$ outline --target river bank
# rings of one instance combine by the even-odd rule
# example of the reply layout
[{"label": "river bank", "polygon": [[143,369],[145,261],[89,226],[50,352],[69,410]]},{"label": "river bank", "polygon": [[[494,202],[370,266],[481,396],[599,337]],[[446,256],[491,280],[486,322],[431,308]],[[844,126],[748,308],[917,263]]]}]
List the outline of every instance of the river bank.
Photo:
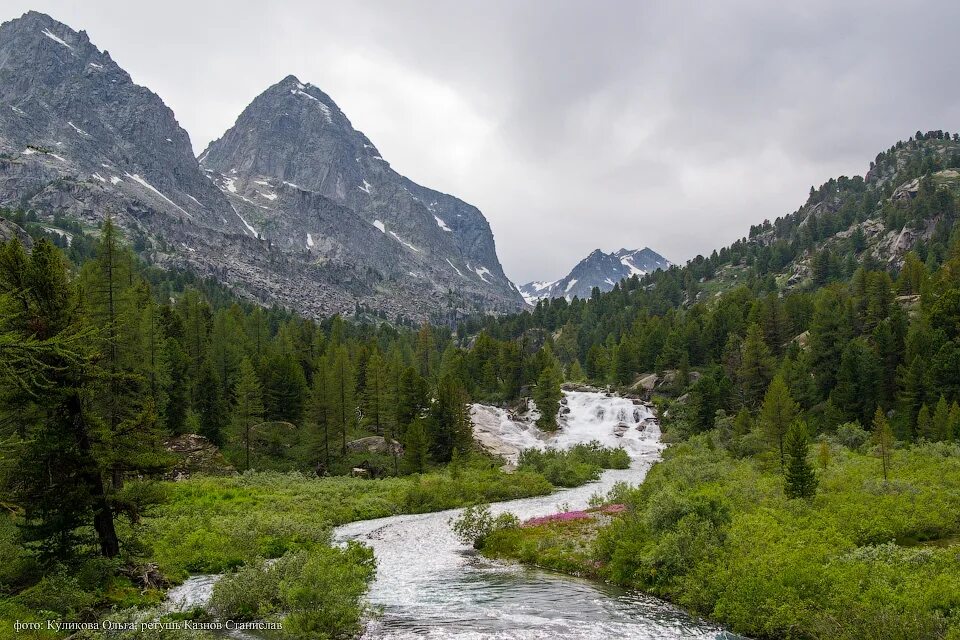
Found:
[{"label": "river bank", "polygon": [[861,443],[847,446],[828,440],[815,453],[818,483],[817,495],[809,500],[787,498],[783,491],[783,476],[772,455],[733,456],[717,433],[710,432],[671,446],[640,487],[617,494],[617,500],[625,504],[625,513],[599,525],[585,520],[557,521],[495,532],[484,541],[484,555],[591,577],[655,594],[750,637],[886,640],[951,639],[960,637],[956,613],[960,608],[960,556],[957,552],[957,513],[960,508],[960,450],[955,444],[927,443],[894,451],[887,480],[871,448]]}]

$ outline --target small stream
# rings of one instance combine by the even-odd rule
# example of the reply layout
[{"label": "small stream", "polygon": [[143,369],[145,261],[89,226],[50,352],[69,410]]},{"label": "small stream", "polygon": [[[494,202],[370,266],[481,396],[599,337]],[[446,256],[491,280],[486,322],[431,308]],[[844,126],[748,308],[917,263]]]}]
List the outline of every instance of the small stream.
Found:
[{"label": "small stream", "polygon": [[[381,614],[369,623],[363,638],[376,639],[436,638],[441,639],[536,639],[540,638],[585,639],[627,638],[646,639],[704,639],[735,638],[717,626],[692,617],[672,605],[638,592],[516,565],[487,560],[462,544],[453,534],[448,522],[460,513],[459,509],[436,513],[398,516],[347,524],[334,530],[337,541],[357,540],[374,548],[378,572],[368,594],[369,601]],[[590,496],[606,493],[616,482],[639,483],[660,453],[659,430],[651,410],[630,400],[595,392],[565,392],[567,412],[560,432],[548,438],[513,420],[503,411],[487,408],[495,417],[493,431],[514,446],[565,447],[595,439],[608,446],[624,446],[633,461],[630,469],[605,471],[598,482],[544,496],[492,504],[493,513],[509,511],[523,519],[587,506]],[[205,602],[217,576],[196,576],[170,592],[170,600],[196,606]]]}]

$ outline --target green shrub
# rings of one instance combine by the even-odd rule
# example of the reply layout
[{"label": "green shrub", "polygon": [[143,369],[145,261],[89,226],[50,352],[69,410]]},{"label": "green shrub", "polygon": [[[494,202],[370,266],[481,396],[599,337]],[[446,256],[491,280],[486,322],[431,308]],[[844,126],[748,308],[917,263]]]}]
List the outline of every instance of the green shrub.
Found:
[{"label": "green shrub", "polygon": [[623,448],[605,448],[598,442],[594,441],[586,444],[579,444],[567,450],[561,450],[549,448],[545,450],[529,449],[522,451],[517,468],[522,471],[531,471],[543,474],[552,485],[563,487],[576,487],[598,479],[602,469],[609,468],[624,469],[630,466],[630,457]]},{"label": "green shrub", "polygon": [[318,638],[347,637],[359,631],[359,621],[364,609],[362,599],[368,583],[374,577],[375,565],[372,550],[352,541],[345,548],[317,545],[309,549],[286,553],[274,562],[257,560],[222,578],[214,587],[210,608],[218,617],[240,620],[283,620],[283,635],[287,637]]},{"label": "green shrub", "polygon": [[486,539],[496,532],[517,527],[520,520],[513,514],[508,512],[502,513],[495,517],[491,515],[488,505],[476,505],[467,508],[457,517],[450,520],[450,524],[454,532],[463,543],[479,548],[483,546]]}]

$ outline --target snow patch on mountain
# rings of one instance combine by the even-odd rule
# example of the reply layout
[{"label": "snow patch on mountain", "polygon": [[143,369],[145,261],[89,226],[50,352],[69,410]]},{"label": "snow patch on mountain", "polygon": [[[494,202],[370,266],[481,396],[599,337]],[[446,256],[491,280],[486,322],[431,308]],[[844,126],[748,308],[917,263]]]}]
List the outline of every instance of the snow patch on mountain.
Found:
[{"label": "snow patch on mountain", "polygon": [[662,256],[648,248],[638,250],[621,249],[612,253],[605,253],[599,249],[594,251],[574,267],[566,277],[555,281],[533,281],[518,288],[529,305],[535,305],[539,300],[560,297],[572,300],[575,296],[584,299],[590,297],[593,289],[597,288],[604,292],[609,291],[622,279],[634,276],[643,276],[656,270],[669,268],[671,263]]}]

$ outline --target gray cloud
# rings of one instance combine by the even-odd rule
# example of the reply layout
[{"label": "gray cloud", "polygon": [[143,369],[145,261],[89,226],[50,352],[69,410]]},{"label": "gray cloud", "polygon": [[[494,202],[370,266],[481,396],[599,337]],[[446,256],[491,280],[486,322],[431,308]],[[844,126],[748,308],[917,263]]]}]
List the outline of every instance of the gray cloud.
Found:
[{"label": "gray cloud", "polygon": [[920,129],[960,130],[960,86],[953,80],[960,46],[955,34],[960,4],[946,0],[897,3],[812,1],[790,5],[765,1],[694,2],[424,1],[346,3],[167,0],[163,3],[63,0],[6,1],[0,17],[7,20],[33,7],[88,33],[140,82],[161,95],[190,134],[198,151],[227,128],[255,95],[290,72],[325,89],[400,173],[478,205],[490,220],[507,274],[518,281],[559,277],[591,249],[650,246],[678,262],[745,236],[748,225],[796,210],[810,187],[838,174],[862,174],[875,153]]}]

